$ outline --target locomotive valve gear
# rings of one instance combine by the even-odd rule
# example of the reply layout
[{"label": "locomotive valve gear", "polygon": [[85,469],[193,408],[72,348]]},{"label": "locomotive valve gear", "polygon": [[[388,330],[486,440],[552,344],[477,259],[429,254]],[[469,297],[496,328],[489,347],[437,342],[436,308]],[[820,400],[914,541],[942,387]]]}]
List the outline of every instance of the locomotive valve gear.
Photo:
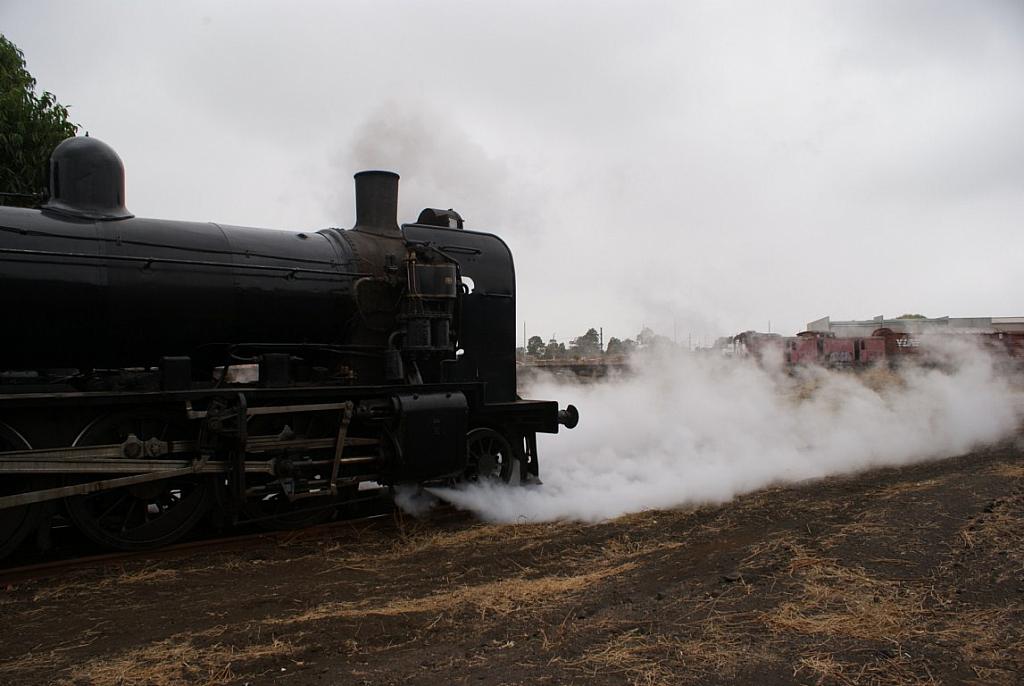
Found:
[{"label": "locomotive valve gear", "polygon": [[154,437],[149,439],[145,443],[145,452],[148,457],[158,457],[167,454],[169,451],[169,443]]},{"label": "locomotive valve gear", "polygon": [[123,456],[132,459],[140,457],[144,451],[144,444],[138,437],[133,434],[130,434],[122,445],[121,449]]}]

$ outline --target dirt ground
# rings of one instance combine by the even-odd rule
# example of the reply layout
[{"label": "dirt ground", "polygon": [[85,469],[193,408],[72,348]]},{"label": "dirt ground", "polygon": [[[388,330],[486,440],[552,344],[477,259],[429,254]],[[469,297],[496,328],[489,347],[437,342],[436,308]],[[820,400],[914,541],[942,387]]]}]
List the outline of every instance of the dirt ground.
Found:
[{"label": "dirt ground", "polygon": [[1022,683],[1024,668],[1024,447],[1019,443],[939,462],[758,492],[721,506],[647,512],[600,524],[485,525],[466,515],[442,511],[422,520],[397,517],[218,552],[210,550],[71,572],[0,588],[0,684],[287,684],[881,684]]}]

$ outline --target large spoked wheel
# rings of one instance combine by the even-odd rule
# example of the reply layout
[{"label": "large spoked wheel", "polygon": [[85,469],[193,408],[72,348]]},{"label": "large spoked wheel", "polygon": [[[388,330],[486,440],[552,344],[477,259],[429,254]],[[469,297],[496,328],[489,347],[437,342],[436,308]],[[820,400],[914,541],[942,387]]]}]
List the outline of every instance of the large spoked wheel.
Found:
[{"label": "large spoked wheel", "polygon": [[[9,508],[0,509],[0,559],[14,551],[30,533],[38,528],[44,509],[43,502]],[[0,496],[14,495],[32,490],[36,481],[31,477],[12,475],[0,476]],[[31,447],[23,437],[5,424],[0,423],[0,451],[30,449]]]},{"label": "large spoked wheel", "polygon": [[[209,476],[189,475],[181,477],[147,482],[105,491],[69,497],[65,501],[70,518],[87,537],[101,545],[123,550],[143,550],[166,545],[179,539],[190,531],[209,510],[214,498],[214,482]],[[142,442],[155,438],[165,442],[192,438],[187,426],[164,414],[152,413],[118,413],[100,419],[89,425],[75,441],[75,446],[120,444],[133,435]],[[100,478],[90,476],[78,481]]]},{"label": "large spoked wheel", "polygon": [[516,459],[514,451],[507,439],[495,430],[487,428],[476,428],[467,433],[467,479],[471,481],[496,481],[507,482],[511,480]]}]

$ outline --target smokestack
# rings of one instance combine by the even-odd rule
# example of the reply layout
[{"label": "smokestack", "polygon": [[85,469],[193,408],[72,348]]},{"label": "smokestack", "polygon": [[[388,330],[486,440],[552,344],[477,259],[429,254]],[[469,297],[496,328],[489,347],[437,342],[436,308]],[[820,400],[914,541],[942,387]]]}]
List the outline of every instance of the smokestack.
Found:
[{"label": "smokestack", "polygon": [[356,212],[356,224],[352,229],[380,235],[400,236],[400,231],[397,222],[397,201],[399,174],[387,171],[363,171],[355,174]]}]

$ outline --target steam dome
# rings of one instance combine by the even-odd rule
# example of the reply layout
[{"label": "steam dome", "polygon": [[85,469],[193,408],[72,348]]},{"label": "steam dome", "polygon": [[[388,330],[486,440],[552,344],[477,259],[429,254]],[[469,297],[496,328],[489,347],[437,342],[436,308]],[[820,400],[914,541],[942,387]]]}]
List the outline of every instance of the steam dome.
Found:
[{"label": "steam dome", "polygon": [[50,197],[42,209],[88,219],[113,220],[133,217],[124,204],[124,168],[121,159],[110,146],[97,139],[88,137],[71,137],[61,142],[54,150],[50,159]]}]

